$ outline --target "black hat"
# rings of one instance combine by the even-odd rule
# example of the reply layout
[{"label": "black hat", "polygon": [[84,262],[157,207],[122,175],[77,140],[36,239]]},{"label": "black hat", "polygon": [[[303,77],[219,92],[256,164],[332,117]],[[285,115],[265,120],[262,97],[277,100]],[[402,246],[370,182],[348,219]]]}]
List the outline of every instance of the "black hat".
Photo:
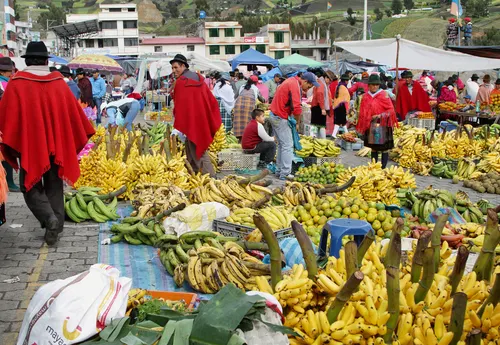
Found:
[{"label": "black hat", "polygon": [[378,75],[374,74],[373,74],[369,76],[368,81],[368,85],[380,85],[381,83],[380,77]]},{"label": "black hat", "polygon": [[174,58],[175,59],[170,60],[170,64],[174,63],[175,62],[181,63],[185,65],[187,69],[188,67],[189,69],[189,65],[187,60],[185,56],[181,54],[176,54]]},{"label": "black hat", "polygon": [[76,75],[85,75],[85,72],[83,68],[78,68],[76,71]]},{"label": "black hat", "polygon": [[474,73],[471,77],[471,80],[476,81],[480,78],[479,77],[478,75]]},{"label": "black hat", "polygon": [[65,65],[63,65],[59,68],[59,72],[64,76],[70,76],[72,75],[71,71],[69,67]]},{"label": "black hat", "polygon": [[92,69],[91,73],[94,74],[95,73],[99,73],[100,72],[99,69]]},{"label": "black hat", "polygon": [[346,71],[346,73],[342,75],[340,79],[342,80],[340,81],[345,81],[350,79],[347,73]]},{"label": "black hat", "polygon": [[500,85],[500,78],[495,81],[495,85]]},{"label": "black hat", "polygon": [[13,67],[13,64],[12,60],[8,57],[0,57],[0,71],[11,71]]},{"label": "black hat", "polygon": [[44,42],[38,41],[37,42],[31,41],[33,42],[29,42],[26,50],[26,54],[20,57],[25,58],[49,58],[49,56],[47,48]]}]

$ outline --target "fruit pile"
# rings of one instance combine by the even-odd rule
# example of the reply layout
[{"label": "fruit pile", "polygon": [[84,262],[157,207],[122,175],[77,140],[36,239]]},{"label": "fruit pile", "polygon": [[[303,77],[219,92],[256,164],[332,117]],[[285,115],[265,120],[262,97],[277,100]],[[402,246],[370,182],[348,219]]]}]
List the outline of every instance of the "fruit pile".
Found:
[{"label": "fruit pile", "polygon": [[[480,161],[477,165],[477,169],[484,172],[488,173],[489,172],[496,172],[500,174],[500,154],[499,150],[500,144],[499,145],[491,146],[491,152],[487,153],[483,155]],[[500,143],[500,139],[496,142]]]},{"label": "fruit pile", "polygon": [[257,211],[251,208],[238,208],[234,209],[231,213],[226,219],[226,221],[234,224],[238,224],[250,227],[255,228],[255,225],[253,219],[254,214],[257,212],[264,217],[274,231],[284,229],[290,227],[291,221],[295,219],[288,211],[288,210],[281,206],[270,206],[257,210]]},{"label": "fruit pile", "polygon": [[433,176],[437,177],[441,177],[451,179],[456,175],[457,175],[456,164],[455,162],[441,161],[433,166],[430,172]]},{"label": "fruit pile", "polygon": [[149,146],[159,145],[165,138],[170,136],[170,133],[167,131],[168,127],[164,122],[158,122],[151,126],[148,125],[149,128],[148,128],[143,129],[142,127],[139,128],[149,135]]},{"label": "fruit pile", "polygon": [[241,289],[250,290],[257,288],[255,276],[263,276],[267,279],[270,273],[268,265],[264,265],[261,261],[246,253],[244,249],[234,242],[228,241],[224,238],[218,238],[214,232],[188,232],[177,238],[164,242],[159,251],[160,260],[169,274],[173,277],[177,286],[182,287],[185,281],[195,290],[203,293],[214,294],[227,284],[232,283]]},{"label": "fruit pile", "polygon": [[321,139],[310,137],[305,136],[301,136],[300,142],[302,149],[298,151],[295,151],[296,155],[300,157],[308,157],[312,156],[317,157],[334,157],[339,155],[341,150],[339,147],[337,147],[333,141],[326,139]]},{"label": "fruit pile", "polygon": [[417,118],[422,119],[433,119],[435,118],[433,113],[431,112],[418,112],[417,114]]},{"label": "fruit pile", "polygon": [[476,191],[480,193],[500,194],[500,174],[493,172],[488,172],[490,173],[480,175],[476,180],[465,180],[463,185],[467,188],[471,188]]},{"label": "fruit pile", "polygon": [[[111,238],[111,243],[117,243],[123,240],[132,245],[139,245],[143,244],[151,246],[156,246],[160,242],[170,238],[171,235],[166,235],[163,225],[161,223],[162,216],[146,218],[134,217],[133,216],[125,218],[119,223],[113,224],[110,230],[114,234]],[[183,208],[177,206],[179,210]],[[176,210],[175,208],[170,210]]]},{"label": "fruit pile", "polygon": [[219,152],[225,148],[227,148],[226,133],[225,127],[222,123],[221,126],[216,133],[210,146],[209,147],[209,151],[214,152]]},{"label": "fruit pile", "polygon": [[[124,193],[127,187],[123,186],[123,187],[111,193],[102,195],[96,194],[102,189],[93,187],[80,187],[75,193],[71,192],[65,193],[65,213],[73,222],[78,223],[88,220],[91,220],[100,223],[104,223],[110,220],[115,220],[119,218],[117,211],[117,197]],[[110,200],[112,200],[107,204],[104,202]]]},{"label": "fruit pile", "polygon": [[445,103],[440,103],[438,106],[439,109],[443,111],[455,111],[459,109],[462,106],[458,104],[453,102],[443,102]]},{"label": "fruit pile", "polygon": [[328,163],[326,162],[321,165],[312,165],[308,167],[300,167],[295,175],[295,181],[302,182],[309,182],[314,183],[329,184],[336,183],[337,177],[340,173],[344,172],[345,168],[343,164],[335,164],[334,162]]},{"label": "fruit pile", "polygon": [[132,192],[132,203],[135,209],[135,211],[130,215],[142,218],[154,217],[160,213],[183,203],[189,206],[189,200],[181,189],[174,185],[142,184],[138,184]]},{"label": "fruit pile", "polygon": [[355,143],[357,138],[357,137],[354,133],[350,132],[348,132],[343,134],[339,137],[343,140],[347,142]]},{"label": "fruit pile", "polygon": [[495,93],[495,94],[490,95],[490,104],[489,106],[491,111],[495,113],[496,113],[500,112],[500,95],[499,93]]},{"label": "fruit pile", "polygon": [[459,159],[457,169],[457,175],[459,179],[469,179],[476,175],[475,174],[477,167],[475,162],[469,159]]},{"label": "fruit pile", "polygon": [[168,108],[163,108],[166,109],[159,112],[149,112],[144,115],[144,118],[148,121],[155,121],[168,122],[172,122],[173,120],[171,110],[170,112]]}]

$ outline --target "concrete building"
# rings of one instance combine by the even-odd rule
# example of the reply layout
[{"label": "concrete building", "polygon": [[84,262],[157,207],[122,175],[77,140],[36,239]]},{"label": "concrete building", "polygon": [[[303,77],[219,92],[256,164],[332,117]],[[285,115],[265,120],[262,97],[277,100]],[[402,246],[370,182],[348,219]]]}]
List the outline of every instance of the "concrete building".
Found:
[{"label": "concrete building", "polygon": [[330,55],[330,51],[329,51],[332,46],[332,42],[328,30],[326,33],[326,38],[320,38],[320,30],[318,27],[317,32],[313,32],[308,38],[306,34],[302,37],[295,36],[292,40],[291,45],[292,53],[296,53],[318,61],[325,61],[329,60]]},{"label": "concrete building", "polygon": [[95,53],[116,55],[120,56],[137,56],[139,53],[139,40],[138,17],[137,6],[133,3],[125,4],[99,4],[100,12],[97,14],[82,15],[76,14],[70,14],[66,16],[67,24],[95,20],[99,22],[99,32],[85,39],[80,39],[77,50],[78,55]]},{"label": "concrete building", "polygon": [[23,55],[26,51],[27,46],[29,42],[34,41],[40,41],[40,32],[32,31],[32,22],[15,21],[16,31],[16,38],[17,46],[16,51],[18,55]]},{"label": "concrete building", "polygon": [[144,37],[140,39],[139,45],[140,47],[140,54],[159,55],[165,55],[185,54],[189,52],[193,52],[205,57],[205,40],[200,37],[172,36],[165,36],[163,37],[154,37],[148,38]]},{"label": "concrete building", "polygon": [[250,48],[254,49],[273,58],[279,59],[291,54],[291,39],[290,28],[288,24],[270,24],[265,26],[257,33],[242,35],[242,26],[237,22],[205,22],[204,35],[206,47],[206,57],[219,60],[229,60],[233,57]]},{"label": "concrete building", "polygon": [[14,7],[14,0],[4,0],[3,12],[3,16],[2,41],[2,53],[6,56],[15,56],[17,47],[16,38],[15,14]]}]

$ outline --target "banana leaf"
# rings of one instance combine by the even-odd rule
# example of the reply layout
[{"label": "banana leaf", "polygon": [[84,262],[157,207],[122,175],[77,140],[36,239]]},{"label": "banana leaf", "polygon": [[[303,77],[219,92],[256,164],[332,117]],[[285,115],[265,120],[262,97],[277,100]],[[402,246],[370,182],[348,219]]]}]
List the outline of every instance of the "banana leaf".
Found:
[{"label": "banana leaf", "polygon": [[99,335],[101,339],[111,342],[115,340],[118,336],[125,323],[129,321],[129,317],[122,317],[124,318],[116,319],[112,320],[111,324],[107,326],[104,330],[101,331]]},{"label": "banana leaf", "polygon": [[146,343],[137,337],[135,336],[130,332],[129,333],[126,337],[121,338],[120,341],[125,345],[145,345]]}]

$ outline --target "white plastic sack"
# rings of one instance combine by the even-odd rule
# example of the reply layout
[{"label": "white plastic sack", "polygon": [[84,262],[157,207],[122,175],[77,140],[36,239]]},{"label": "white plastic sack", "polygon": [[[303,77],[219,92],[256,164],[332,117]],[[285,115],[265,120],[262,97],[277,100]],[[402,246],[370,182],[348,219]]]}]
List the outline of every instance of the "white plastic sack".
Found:
[{"label": "white plastic sack", "polygon": [[111,266],[103,264],[95,264],[87,271],[75,276],[62,280],[57,280],[40,287],[33,297],[27,309],[19,335],[17,345],[50,345],[63,344],[68,345],[81,342],[98,333],[115,318],[120,318],[125,315],[129,290],[132,282],[131,278],[121,277],[117,269]]},{"label": "white plastic sack", "polygon": [[167,234],[175,234],[178,236],[190,231],[212,231],[212,223],[214,219],[224,219],[229,216],[230,212],[229,208],[221,203],[213,202],[207,202],[209,203],[194,204],[187,207],[183,210],[174,213],[169,217],[164,220],[163,225]]}]

